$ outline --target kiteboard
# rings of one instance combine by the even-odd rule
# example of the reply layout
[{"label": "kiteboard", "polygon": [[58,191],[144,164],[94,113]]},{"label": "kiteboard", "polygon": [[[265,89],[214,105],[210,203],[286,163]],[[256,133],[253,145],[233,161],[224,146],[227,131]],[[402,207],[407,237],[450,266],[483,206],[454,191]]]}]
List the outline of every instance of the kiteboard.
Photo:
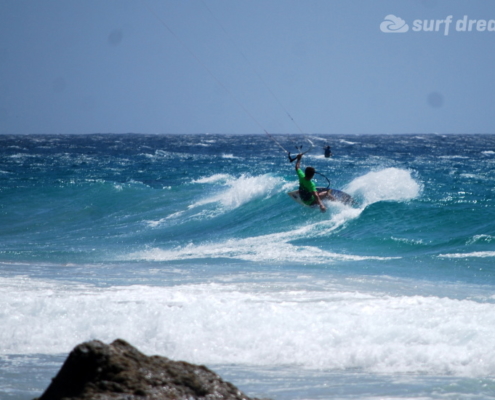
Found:
[{"label": "kiteboard", "polygon": [[[330,188],[330,193],[337,201],[342,203],[345,205],[355,205],[355,200],[350,195],[342,191],[336,189]],[[303,202],[299,194],[299,190],[295,190],[288,193],[291,198],[298,203],[306,207],[313,208],[318,207],[318,204],[308,205]],[[325,188],[317,188],[317,191],[328,190]]]}]

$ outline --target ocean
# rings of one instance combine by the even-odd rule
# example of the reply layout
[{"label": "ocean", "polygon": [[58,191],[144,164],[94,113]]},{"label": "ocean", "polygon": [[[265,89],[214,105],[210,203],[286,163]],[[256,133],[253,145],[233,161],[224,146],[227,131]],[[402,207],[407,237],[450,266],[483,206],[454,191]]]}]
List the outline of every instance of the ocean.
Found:
[{"label": "ocean", "polygon": [[[108,343],[120,337],[147,354],[205,365],[252,396],[283,400],[320,399],[495,399],[495,135],[406,134],[402,135],[273,135],[282,146],[294,153],[313,142],[315,147],[301,159],[303,167],[311,165],[331,180],[331,186],[353,195],[355,206],[328,202],[326,214],[297,204],[286,193],[297,188],[297,176],[285,153],[266,135],[169,135],[125,134],[58,135],[0,135],[0,399],[25,400],[40,396],[76,344],[95,339]],[[334,157],[324,158],[323,148],[330,144]],[[318,185],[327,186],[325,178],[317,175]]]}]

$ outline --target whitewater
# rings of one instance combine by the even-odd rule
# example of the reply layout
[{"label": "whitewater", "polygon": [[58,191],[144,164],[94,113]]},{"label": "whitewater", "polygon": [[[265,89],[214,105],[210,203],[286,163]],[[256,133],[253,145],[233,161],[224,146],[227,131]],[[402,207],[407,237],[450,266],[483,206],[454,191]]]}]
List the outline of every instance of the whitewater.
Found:
[{"label": "whitewater", "polygon": [[[286,155],[265,135],[195,135],[96,134],[90,135],[0,135],[0,399],[28,400],[41,395],[74,345],[96,338],[108,343],[121,337],[145,353],[206,365],[250,396],[277,399],[495,399],[495,228],[494,193],[495,135],[309,135],[315,146],[302,160],[303,166],[311,165],[331,179],[331,186],[351,194],[357,200],[353,207],[327,201],[327,213],[299,206],[286,193],[297,188],[297,176]],[[294,154],[307,138],[293,135],[273,135]],[[332,145],[333,158],[323,157],[324,146]]]}]

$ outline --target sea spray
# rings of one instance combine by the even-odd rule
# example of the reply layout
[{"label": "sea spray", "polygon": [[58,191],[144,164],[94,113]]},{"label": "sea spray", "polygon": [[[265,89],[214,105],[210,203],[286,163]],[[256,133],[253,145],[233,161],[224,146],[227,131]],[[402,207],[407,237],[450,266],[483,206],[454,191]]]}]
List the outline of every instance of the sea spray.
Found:
[{"label": "sea spray", "polygon": [[237,178],[224,174],[216,174],[210,177],[193,181],[196,183],[213,183],[217,184],[216,194],[205,197],[189,205],[189,209],[211,203],[219,203],[229,209],[236,208],[254,199],[269,195],[281,184],[280,180],[269,175],[255,176],[247,176],[243,174]]},{"label": "sea spray", "polygon": [[395,168],[387,168],[374,172],[370,172],[354,180],[346,186],[345,190],[356,196],[362,196],[364,204],[371,204],[380,201],[397,201],[410,200],[417,197],[420,193],[422,187],[411,177],[411,172],[403,169]]}]

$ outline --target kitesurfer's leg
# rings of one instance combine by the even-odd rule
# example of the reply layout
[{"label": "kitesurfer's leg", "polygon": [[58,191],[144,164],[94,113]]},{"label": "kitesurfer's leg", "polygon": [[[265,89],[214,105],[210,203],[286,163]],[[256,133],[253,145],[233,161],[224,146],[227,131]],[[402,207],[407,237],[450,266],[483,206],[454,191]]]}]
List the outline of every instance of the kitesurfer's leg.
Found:
[{"label": "kitesurfer's leg", "polygon": [[336,201],[335,197],[331,194],[331,188],[330,190],[326,190],[320,191],[318,193],[321,200],[323,200],[327,199],[331,201]]}]

